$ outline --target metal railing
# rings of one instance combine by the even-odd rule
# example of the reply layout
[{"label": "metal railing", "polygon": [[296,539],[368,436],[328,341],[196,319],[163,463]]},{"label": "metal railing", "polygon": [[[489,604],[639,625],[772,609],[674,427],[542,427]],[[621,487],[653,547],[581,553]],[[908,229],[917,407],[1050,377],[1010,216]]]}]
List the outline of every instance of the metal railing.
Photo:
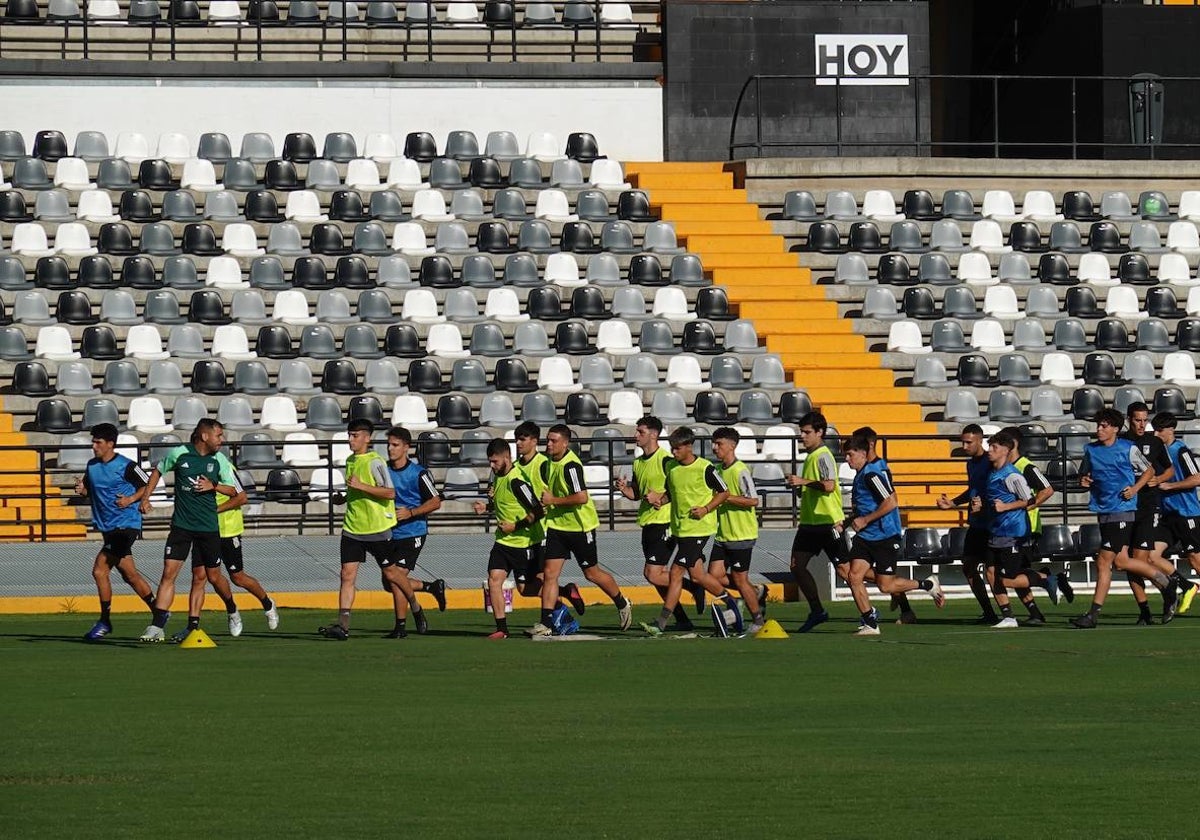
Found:
[{"label": "metal railing", "polygon": [[[274,469],[295,469],[300,483],[277,487],[264,483],[247,488],[250,498],[246,518],[248,525],[300,534],[336,534],[343,514],[336,501],[341,473],[333,440],[315,441],[324,465],[314,467],[241,465],[240,442],[229,442],[225,450],[236,465],[259,474]],[[22,506],[24,524],[34,526],[34,540],[47,540],[47,526],[64,520],[47,520],[47,493],[17,490],[19,486],[37,487],[44,478],[46,485],[61,488],[68,504],[86,505],[86,500],[73,497],[71,489],[91,448],[84,444],[70,446],[0,447],[0,464],[8,452],[37,451],[37,467],[25,470],[0,468],[0,476],[10,488],[5,500],[35,502]],[[880,453],[898,477],[894,485],[901,496],[915,492],[929,493],[929,487],[965,486],[964,460],[950,454],[958,437],[934,436],[892,436],[880,439]],[[1041,510],[1044,523],[1077,523],[1088,516],[1085,494],[1073,472],[1079,455],[1091,435],[1057,433],[1041,438],[1025,438],[1029,457],[1046,471],[1057,492]],[[605,467],[605,485],[589,484],[589,491],[598,506],[603,527],[610,530],[634,525],[637,505],[622,498],[611,482],[619,475],[630,476],[634,439],[619,438],[575,439],[585,450],[592,449],[584,465]],[[761,525],[793,528],[798,522],[798,496],[779,479],[800,472],[805,453],[798,437],[756,436],[756,452],[765,440],[790,442],[791,458],[747,461],[752,469],[759,464],[776,464],[779,468],[773,480],[756,479]],[[481,463],[459,464],[458,455],[462,441],[416,440],[414,456],[437,474],[450,466],[470,466],[480,480],[477,487],[456,488],[447,498],[453,502],[486,498],[488,467]],[[432,517],[438,527],[461,530],[491,526],[489,520],[468,510],[444,510]],[[894,453],[898,442],[937,441],[946,444],[946,459],[906,458]],[[158,453],[171,444],[118,444],[118,452],[149,467],[151,449]],[[906,464],[945,464],[945,476],[906,475]],[[169,516],[153,513],[145,519],[147,532],[166,532]],[[936,505],[902,505],[905,515],[938,511]],[[711,459],[711,438],[698,436],[698,453]],[[59,466],[63,453],[75,453],[74,466]],[[849,484],[843,481],[844,502],[850,503]],[[315,475],[324,478],[324,485],[312,482]],[[837,455],[837,438],[830,439],[831,446]],[[300,473],[312,469],[308,482]],[[271,509],[256,507],[265,503],[274,503]],[[31,517],[30,508],[37,509],[37,519]],[[960,508],[960,521],[967,511]]]},{"label": "metal railing", "polygon": [[[1155,136],[1152,110],[1141,109],[1140,120],[1129,119],[1129,132],[1142,131],[1147,142],[1121,142],[1103,138],[1103,120],[1098,106],[1085,116],[1097,124],[1089,128],[1082,125],[1081,100],[1101,102],[1107,86],[1120,86],[1122,103],[1130,89],[1149,81],[1138,76],[967,75],[915,74],[887,77],[906,80],[907,87],[894,87],[896,91],[912,90],[908,112],[894,110],[903,99],[899,94],[864,114],[846,115],[846,105],[855,92],[863,89],[860,77],[811,74],[757,74],[749,76],[740,88],[729,127],[728,158],[732,160],[773,150],[821,150],[821,154],[841,156],[872,149],[905,150],[917,156],[953,153],[1000,158],[1006,152],[1021,151],[1023,156],[1079,157],[1084,152],[1154,158],[1161,150],[1200,153],[1200,136],[1189,142],[1166,142]],[[951,103],[957,100],[950,88],[965,84],[990,97],[990,126],[972,127],[968,140],[950,135],[934,119],[934,102]],[[1067,129],[1064,136],[1020,132],[1032,120],[1028,109],[1010,108],[1014,116],[1005,123],[1000,104],[1015,96],[1035,96],[1043,114],[1049,101]],[[1152,80],[1167,87],[1194,86],[1189,93],[1174,92],[1171,97],[1186,103],[1200,93],[1200,76],[1160,76]],[[795,136],[796,118],[829,122],[830,130],[822,136]],[[791,94],[802,84],[829,91],[824,111],[812,96],[798,97]],[[885,118],[911,127],[892,136],[878,136]],[[767,121],[779,122],[788,136],[768,136]],[[806,110],[780,114],[785,104],[803,103]],[[869,127],[869,137],[853,136],[862,127]]]}]

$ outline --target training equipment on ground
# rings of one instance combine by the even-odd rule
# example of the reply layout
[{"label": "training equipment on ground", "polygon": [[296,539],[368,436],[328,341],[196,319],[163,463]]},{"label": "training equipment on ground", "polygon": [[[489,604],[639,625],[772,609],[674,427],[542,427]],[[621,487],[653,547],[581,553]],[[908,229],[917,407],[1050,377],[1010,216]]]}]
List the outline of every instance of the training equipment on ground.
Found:
[{"label": "training equipment on ground", "polygon": [[718,636],[725,638],[742,634],[745,627],[741,611],[736,606],[730,607],[728,603],[721,601],[711,605],[710,612],[715,630]]},{"label": "training equipment on ground", "polygon": [[579,625],[565,605],[560,604],[551,614],[551,622],[550,627],[553,635],[560,636],[572,635],[578,632]]},{"label": "training equipment on ground", "polygon": [[216,643],[199,627],[190,631],[179,645],[179,649],[207,649],[217,647]]},{"label": "training equipment on ground", "polygon": [[772,619],[766,621],[762,629],[752,637],[756,639],[785,639],[789,636],[777,620]]}]

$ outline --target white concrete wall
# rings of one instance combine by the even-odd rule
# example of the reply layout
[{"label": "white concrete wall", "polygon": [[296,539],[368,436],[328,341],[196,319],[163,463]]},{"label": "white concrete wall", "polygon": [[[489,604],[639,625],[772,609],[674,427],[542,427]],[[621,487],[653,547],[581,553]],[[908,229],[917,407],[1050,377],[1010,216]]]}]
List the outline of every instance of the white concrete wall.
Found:
[{"label": "white concrete wall", "polygon": [[432,132],[441,149],[450,130],[473,130],[482,146],[489,130],[511,130],[523,145],[532,131],[552,131],[564,143],[570,131],[589,131],[596,136],[602,153],[620,160],[658,161],[663,159],[662,87],[652,82],[550,86],[544,83],[378,82],[281,81],[266,82],[151,80],[26,81],[13,79],[0,87],[0,128],[20,130],[30,146],[37,130],[62,130],[71,145],[78,130],[103,130],[112,145],[121,131],[136,131],[149,136],[152,147],[158,134],[169,131],[185,132],[193,141],[206,130],[228,133],[236,155],[241,136],[248,131],[265,131],[274,136],[277,150],[288,131],[307,131],[315,137],[319,149],[326,132],[349,131],[361,145],[367,133],[389,132],[402,144],[406,133],[419,130]]}]

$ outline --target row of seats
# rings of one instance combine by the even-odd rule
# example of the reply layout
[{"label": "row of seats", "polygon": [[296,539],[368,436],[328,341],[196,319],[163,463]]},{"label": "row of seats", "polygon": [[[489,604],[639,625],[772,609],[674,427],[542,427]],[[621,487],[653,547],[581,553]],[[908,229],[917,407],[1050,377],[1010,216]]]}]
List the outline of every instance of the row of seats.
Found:
[{"label": "row of seats", "polygon": [[1152,385],[1165,383],[1193,386],[1198,383],[1193,355],[1185,352],[1167,353],[1159,365],[1152,354],[1145,351],[1138,351],[1125,355],[1119,374],[1116,360],[1108,352],[1090,352],[1079,365],[1071,354],[1050,351],[1034,359],[1037,364],[1037,375],[1033,375],[1029,357],[1017,353],[1001,355],[994,371],[987,356],[971,353],[958,357],[953,378],[949,377],[942,359],[932,356],[919,360],[914,368],[913,385],[921,387],[942,387],[954,385],[982,388],[1004,385],[1024,387],[1042,385],[1071,388],[1085,384],[1106,387],[1132,385]]},{"label": "row of seats", "polygon": [[[517,18],[516,3],[509,0],[486,0],[482,9],[472,0],[443,0],[438,4],[416,0],[410,0],[400,5],[389,0],[329,0],[323,13],[316,0],[286,0],[287,14],[282,16],[276,0],[250,0],[244,13],[237,0],[209,0],[204,11],[197,0],[130,0],[124,17],[118,0],[90,0],[86,5],[88,19],[99,24],[122,24],[145,25],[174,23],[178,25],[235,25],[246,23],[305,25],[396,25],[421,26],[441,22],[452,26],[539,27],[558,25],[572,27],[592,26],[628,28],[634,25],[632,8],[628,3],[587,0],[562,0],[560,15],[551,2],[523,2],[521,19]],[[41,15],[38,0],[7,0],[3,21],[16,24],[67,23],[84,20],[78,0],[49,0],[45,17]],[[595,12],[597,5],[601,8],[598,18]],[[440,18],[438,5],[444,6]]]},{"label": "row of seats", "polygon": [[1052,194],[1045,190],[1031,190],[1024,193],[1019,212],[1013,196],[1008,190],[986,190],[979,205],[968,190],[951,189],[944,191],[939,211],[929,190],[911,189],[906,191],[898,209],[894,195],[888,190],[874,189],[866,191],[861,211],[853,193],[847,190],[827,191],[821,212],[812,194],[804,190],[789,191],[784,198],[783,211],[773,218],[812,222],[823,220],[856,221],[867,219],[886,222],[908,219],[930,221],[945,219],[972,221],[984,218],[1005,222],[1028,220],[1053,222],[1065,219],[1088,222],[1103,219],[1118,221],[1150,220],[1168,221],[1180,218],[1200,220],[1200,190],[1186,190],[1181,193],[1176,213],[1172,213],[1170,203],[1163,191],[1151,190],[1140,192],[1136,206],[1123,191],[1104,191],[1097,213],[1092,196],[1084,190],[1067,190],[1057,204]]},{"label": "row of seats", "polygon": [[1102,304],[1093,286],[1075,286],[1066,290],[1065,300],[1060,300],[1057,289],[1048,285],[1030,286],[1023,305],[1018,299],[1017,290],[1009,285],[988,286],[984,293],[981,312],[974,290],[968,286],[953,286],[945,289],[939,307],[932,287],[916,286],[905,289],[900,304],[891,288],[873,287],[867,290],[862,309],[862,317],[890,320],[902,317],[929,320],[946,317],[969,321],[986,316],[1005,319],[1032,317],[1056,319],[1064,313],[1077,318],[1115,317],[1134,320],[1150,317],[1169,319],[1200,315],[1200,285],[1192,285],[1182,308],[1174,291],[1169,285],[1147,289],[1143,300],[1139,300],[1136,288],[1116,285],[1105,290]]},{"label": "row of seats", "polygon": [[263,187],[285,193],[304,189],[334,192],[345,188],[369,194],[389,187],[413,192],[430,188],[453,191],[474,187],[489,189],[516,187],[527,190],[554,188],[577,190],[592,188],[617,191],[630,189],[619,163],[605,157],[585,166],[572,158],[553,162],[548,178],[543,173],[543,163],[533,158],[516,158],[503,167],[495,158],[476,158],[468,165],[451,158],[440,157],[427,164],[403,157],[392,160],[381,175],[380,164],[369,158],[358,158],[343,164],[326,158],[298,164],[285,160],[272,160],[261,166],[247,159],[233,159],[217,165],[205,159],[193,158],[184,162],[178,176],[170,163],[163,159],[146,159],[139,163],[136,178],[125,160],[109,157],[94,165],[78,157],[63,158],[49,165],[37,157],[24,157],[9,165],[11,184],[0,179],[0,187],[38,192],[58,187],[77,192],[124,189],[134,186],[162,193],[180,188],[203,193],[226,189],[244,192]]},{"label": "row of seats", "polygon": [[553,132],[531,131],[523,153],[514,132],[503,130],[489,132],[482,150],[475,134],[468,130],[451,130],[441,151],[430,132],[410,132],[401,146],[390,133],[371,132],[365,136],[361,152],[353,134],[346,132],[332,132],[326,135],[319,155],[313,135],[299,131],[287,134],[278,153],[272,135],[262,132],[249,132],[243,135],[237,156],[233,154],[230,138],[222,132],[202,133],[194,149],[187,135],[177,132],[160,133],[153,151],[148,136],[137,132],[120,132],[113,147],[103,132],[89,130],[79,131],[69,154],[65,136],[58,130],[37,131],[30,150],[20,131],[0,129],[0,162],[12,162],[30,156],[52,163],[71,156],[95,163],[114,157],[134,166],[154,157],[178,165],[195,158],[222,164],[237,158],[261,165],[277,159],[303,164],[320,158],[344,164],[361,157],[385,164],[401,157],[428,164],[440,156],[466,162],[484,156],[501,162],[526,157],[547,163],[567,159],[587,164],[602,158],[595,136],[587,132],[570,132],[564,146]]},{"label": "row of seats", "polygon": [[[170,290],[151,291],[140,308],[131,293],[122,289],[106,291],[97,314],[86,293],[80,290],[60,292],[53,317],[50,313],[47,298],[39,291],[17,292],[11,316],[18,323],[41,327],[57,323],[83,325],[104,322],[120,326],[149,322],[169,325],[189,321],[216,326],[236,321],[250,326],[278,322],[295,325],[356,323],[389,324],[405,321],[422,324],[470,323],[486,319],[515,324],[533,319],[553,322],[574,318],[603,322],[616,317],[612,324],[629,331],[627,320],[662,319],[686,323],[700,317],[708,321],[732,321],[726,294],[723,288],[711,287],[700,289],[694,306],[679,287],[657,288],[650,312],[640,287],[617,288],[609,305],[600,287],[584,286],[575,289],[567,311],[556,288],[546,286],[530,289],[523,305],[513,288],[494,288],[489,290],[481,313],[476,290],[452,289],[445,292],[441,304],[430,289],[414,289],[405,293],[398,314],[387,291],[373,288],[359,293],[353,306],[341,290],[320,291],[313,311],[304,292],[296,289],[275,292],[269,315],[262,294],[256,290],[235,291],[227,311],[220,293],[213,289],[194,292],[189,299],[186,319],[180,312],[179,298]],[[4,304],[0,300],[0,321],[4,320]]]},{"label": "row of seats", "polygon": [[103,393],[122,395],[200,393],[218,396],[233,394],[266,395],[280,392],[298,395],[324,394],[355,395],[367,392],[441,394],[449,392],[488,393],[497,390],[515,393],[543,390],[563,394],[615,390],[621,387],[651,390],[665,386],[701,392],[715,387],[732,392],[753,388],[781,389],[787,386],[777,357],[756,357],[748,374],[739,356],[721,355],[704,365],[700,357],[688,355],[672,357],[662,374],[654,358],[641,354],[630,357],[619,385],[612,364],[605,358],[587,359],[576,370],[570,357],[544,356],[536,365],[536,378],[531,376],[524,360],[513,356],[498,360],[490,373],[482,360],[463,358],[454,361],[448,383],[437,359],[411,359],[402,383],[399,367],[390,359],[371,360],[361,377],[353,361],[343,358],[325,361],[317,387],[308,361],[282,360],[273,378],[263,361],[239,359],[231,380],[220,358],[194,361],[187,386],[175,360],[150,361],[144,383],[137,363],[132,359],[111,360],[104,366],[101,386],[97,388],[91,365],[81,361],[59,361],[53,380],[42,361],[21,361],[13,367],[10,393],[32,397],[57,395],[94,396]]},{"label": "row of seats", "polygon": [[1068,317],[1056,319],[1049,338],[1042,321],[1032,318],[1018,319],[1009,335],[1000,321],[993,319],[970,320],[970,338],[964,334],[962,322],[955,317],[932,322],[927,343],[920,322],[912,320],[896,321],[890,325],[886,345],[887,351],[913,355],[932,353],[960,353],[975,350],[988,353],[1004,353],[1013,351],[1042,352],[1051,349],[1069,352],[1087,353],[1094,350],[1116,352],[1143,350],[1153,352],[1200,351],[1200,318],[1187,318],[1178,322],[1173,340],[1165,322],[1154,317],[1138,322],[1135,338],[1131,340],[1127,325],[1120,318],[1106,318],[1098,322],[1091,338],[1081,319]]},{"label": "row of seats", "polygon": [[390,235],[380,222],[360,222],[355,226],[349,243],[341,226],[330,222],[314,223],[306,244],[296,223],[281,222],[269,227],[265,242],[261,244],[255,226],[244,222],[226,223],[219,240],[213,226],[207,223],[186,223],[178,241],[170,222],[152,222],[143,226],[136,248],[127,225],[108,222],[93,239],[86,223],[73,221],[56,225],[52,240],[45,226],[35,221],[15,224],[9,245],[13,254],[34,258],[58,254],[79,257],[95,255],[101,251],[117,255],[143,253],[155,256],[177,255],[254,257],[269,253],[293,256],[308,254],[339,256],[356,253],[368,256],[385,256],[398,252],[411,256],[482,253],[503,255],[521,252],[540,254],[652,253],[671,257],[686,251],[678,245],[674,228],[670,222],[653,222],[646,226],[639,243],[630,224],[622,221],[605,222],[598,239],[588,222],[570,222],[564,225],[556,243],[550,225],[543,218],[522,221],[514,243],[508,225],[502,222],[480,223],[473,245],[467,227],[451,220],[439,225],[431,246],[423,226],[415,221],[398,223]]},{"label": "row of seats", "polygon": [[[498,269],[490,255],[463,255],[457,271],[449,255],[432,255],[422,258],[415,276],[405,255],[380,256],[373,270],[365,256],[340,256],[332,267],[319,256],[295,256],[285,269],[284,258],[274,255],[255,257],[244,275],[238,258],[225,255],[195,259],[191,255],[160,258],[161,272],[150,255],[127,256],[115,266],[105,254],[81,257],[74,272],[65,256],[38,257],[29,279],[25,263],[20,257],[0,255],[0,291],[17,292],[37,288],[55,292],[82,288],[143,290],[168,289],[187,291],[209,286],[219,289],[257,289],[265,292],[298,289],[317,291],[333,289],[368,290],[380,287],[404,291],[421,287],[440,290],[464,287],[475,289],[531,289],[549,285],[579,295],[578,289],[586,286],[615,289],[614,295],[633,301],[638,288],[678,287],[709,287],[700,258],[689,254],[676,255],[665,268],[656,254],[632,255],[624,271],[615,254],[600,254],[589,257],[584,268],[574,254],[545,254],[541,267],[535,253],[510,253]],[[634,314],[636,310],[626,306],[620,312]]]},{"label": "row of seats", "polygon": [[1044,241],[1036,224],[1029,222],[1016,222],[1011,225],[1006,243],[1000,224],[990,218],[972,222],[966,241],[959,222],[950,218],[933,222],[927,241],[917,222],[907,220],[892,223],[886,245],[878,225],[871,221],[851,223],[844,241],[837,223],[827,221],[815,222],[809,226],[803,244],[795,247],[806,251],[826,254],[843,253],[884,253],[891,251],[916,254],[931,251],[958,253],[973,250],[1000,255],[1014,250],[1026,253],[1039,253],[1050,249],[1062,252],[1082,253],[1086,251],[1117,254],[1133,251],[1141,253],[1163,253],[1169,250],[1191,253],[1200,252],[1200,233],[1194,220],[1169,221],[1165,244],[1156,221],[1133,221],[1124,235],[1115,221],[1097,221],[1090,225],[1084,246],[1081,232],[1074,222],[1057,222],[1052,226],[1049,242]]},{"label": "row of seats", "polygon": [[981,408],[978,396],[970,389],[954,388],[947,393],[943,415],[945,420],[958,423],[978,422],[985,417],[993,422],[1012,423],[1028,420],[1052,421],[1070,418],[1085,421],[1093,420],[1097,412],[1107,407],[1114,407],[1123,414],[1128,406],[1134,402],[1143,402],[1151,406],[1151,415],[1169,411],[1180,419],[1195,419],[1196,400],[1189,401],[1185,393],[1178,387],[1157,388],[1149,399],[1137,387],[1125,386],[1119,389],[1111,405],[1096,387],[1077,388],[1066,406],[1058,390],[1052,387],[1034,388],[1026,406],[1016,390],[1009,388],[996,388],[988,394],[986,413]]},{"label": "row of seats", "polygon": [[1179,286],[1198,285],[1200,281],[1191,271],[1188,256],[1182,253],[1163,253],[1154,265],[1143,253],[1122,253],[1114,272],[1109,254],[1085,253],[1076,258],[1074,270],[1067,255],[1060,253],[1042,254],[1034,271],[1025,253],[1003,253],[994,272],[992,268],[993,255],[985,252],[967,252],[959,255],[954,266],[946,254],[927,253],[921,256],[915,274],[906,255],[886,254],[880,257],[873,275],[863,254],[839,254],[832,278],[824,278],[837,284],[909,286],[918,283],[947,286],[963,283],[973,286],[987,286],[999,284],[1020,285],[1045,283],[1056,286],[1069,286],[1082,283],[1098,286],[1121,284],[1143,286],[1167,283]]},{"label": "row of seats", "polygon": [[[524,394],[518,411],[511,396],[502,392],[484,394],[476,410],[467,396],[458,392],[441,396],[432,412],[421,394],[396,395],[390,411],[385,413],[378,398],[370,394],[351,397],[345,410],[335,395],[310,396],[301,421],[294,396],[265,396],[257,416],[248,396],[222,396],[214,416],[233,429],[252,429],[260,426],[279,432],[300,431],[310,427],[336,431],[355,419],[368,419],[378,427],[401,425],[412,431],[436,429],[506,428],[527,420],[546,426],[561,422],[579,426],[632,425],[648,412],[671,424],[691,422],[721,424],[736,420],[763,426],[799,421],[796,408],[812,405],[805,392],[785,392],[778,410],[766,390],[749,390],[740,396],[736,413],[732,412],[723,393],[716,391],[686,392],[676,388],[655,390],[649,401],[637,390],[621,389],[607,394],[603,406],[595,393],[581,392],[567,394],[560,410],[552,393],[540,391]],[[68,398],[54,397],[37,402],[29,428],[36,433],[67,434],[104,422],[145,434],[192,429],[200,419],[211,414],[203,398],[196,396],[176,396],[168,423],[165,408],[159,396],[137,396],[130,398],[124,413],[112,397],[90,397],[77,412]]]}]

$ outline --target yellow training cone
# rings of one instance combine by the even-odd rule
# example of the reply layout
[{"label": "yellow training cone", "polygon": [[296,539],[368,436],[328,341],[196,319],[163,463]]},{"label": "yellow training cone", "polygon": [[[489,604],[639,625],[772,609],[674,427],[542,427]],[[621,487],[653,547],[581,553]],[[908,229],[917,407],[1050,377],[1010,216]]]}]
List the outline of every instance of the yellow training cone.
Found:
[{"label": "yellow training cone", "polygon": [[185,638],[179,645],[179,649],[205,649],[214,648],[218,645],[201,629],[197,628],[189,632]]},{"label": "yellow training cone", "polygon": [[787,639],[788,635],[778,621],[772,619],[767,621],[762,629],[753,637],[756,639]]}]

